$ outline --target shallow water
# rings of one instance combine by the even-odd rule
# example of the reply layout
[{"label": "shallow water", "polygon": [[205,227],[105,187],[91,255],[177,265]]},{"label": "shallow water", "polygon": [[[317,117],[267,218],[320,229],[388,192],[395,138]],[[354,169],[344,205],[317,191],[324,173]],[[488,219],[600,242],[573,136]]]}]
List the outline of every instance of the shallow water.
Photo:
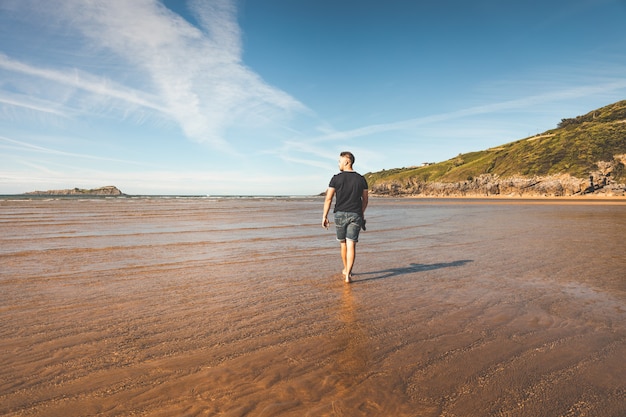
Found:
[{"label": "shallow water", "polygon": [[140,199],[104,199],[0,200],[0,415],[71,416],[96,415],[347,416],[626,416],[626,323],[626,204],[622,202],[373,199],[367,213],[368,231],[361,234],[353,285],[342,284],[338,246],[332,230],[321,229],[321,198],[283,199]]}]

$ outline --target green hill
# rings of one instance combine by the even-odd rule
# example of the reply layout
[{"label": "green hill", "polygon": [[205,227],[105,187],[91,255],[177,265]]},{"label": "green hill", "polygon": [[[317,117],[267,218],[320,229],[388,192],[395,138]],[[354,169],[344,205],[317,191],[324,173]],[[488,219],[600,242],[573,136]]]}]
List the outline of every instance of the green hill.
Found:
[{"label": "green hill", "polygon": [[[485,182],[485,178],[497,179],[499,184],[508,179],[528,179],[523,187],[535,181],[541,182],[547,178],[567,177],[569,181],[579,179],[583,188],[583,183],[593,177],[596,186],[623,183],[626,179],[626,171],[624,167],[626,160],[626,100],[600,108],[576,118],[562,119],[557,128],[531,137],[486,150],[461,154],[447,161],[426,166],[386,170],[365,175],[373,192],[381,194],[419,194],[429,188],[427,184],[454,184],[465,189],[480,178]],[[560,195],[577,194],[577,190],[573,189]],[[584,188],[595,185],[589,182]]]}]

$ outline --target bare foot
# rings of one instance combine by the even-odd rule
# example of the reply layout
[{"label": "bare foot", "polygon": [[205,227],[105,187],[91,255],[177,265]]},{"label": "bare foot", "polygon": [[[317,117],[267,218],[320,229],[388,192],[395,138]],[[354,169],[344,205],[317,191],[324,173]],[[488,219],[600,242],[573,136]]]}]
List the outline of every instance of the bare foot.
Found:
[{"label": "bare foot", "polygon": [[352,276],[351,272],[349,275],[345,270],[342,271],[342,275],[345,277],[345,282],[347,283],[351,283],[352,281]]}]

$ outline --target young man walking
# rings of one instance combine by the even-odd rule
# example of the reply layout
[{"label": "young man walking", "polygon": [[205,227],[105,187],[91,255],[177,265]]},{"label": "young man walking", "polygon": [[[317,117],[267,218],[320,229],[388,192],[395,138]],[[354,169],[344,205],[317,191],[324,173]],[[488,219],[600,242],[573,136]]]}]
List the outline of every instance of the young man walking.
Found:
[{"label": "young man walking", "polygon": [[340,243],[341,256],[344,268],[342,272],[346,283],[350,283],[352,279],[352,271],[356,254],[356,244],[358,240],[360,230],[365,225],[364,213],[368,204],[368,184],[364,177],[353,170],[354,156],[351,152],[341,152],[339,160],[339,173],[332,177],[327,190],[324,205],[322,227],[328,229],[329,223],[328,216],[333,198],[336,197],[334,212],[337,239]]}]

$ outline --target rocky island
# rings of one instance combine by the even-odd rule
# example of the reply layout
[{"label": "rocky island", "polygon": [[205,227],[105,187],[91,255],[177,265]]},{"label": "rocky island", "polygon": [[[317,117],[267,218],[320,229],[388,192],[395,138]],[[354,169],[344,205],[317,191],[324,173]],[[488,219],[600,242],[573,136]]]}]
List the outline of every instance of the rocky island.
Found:
[{"label": "rocky island", "polygon": [[100,188],[90,189],[82,189],[78,188],[58,190],[36,191],[25,193],[25,195],[43,195],[66,196],[121,196],[125,194],[120,191],[117,187],[113,186],[105,186]]}]

